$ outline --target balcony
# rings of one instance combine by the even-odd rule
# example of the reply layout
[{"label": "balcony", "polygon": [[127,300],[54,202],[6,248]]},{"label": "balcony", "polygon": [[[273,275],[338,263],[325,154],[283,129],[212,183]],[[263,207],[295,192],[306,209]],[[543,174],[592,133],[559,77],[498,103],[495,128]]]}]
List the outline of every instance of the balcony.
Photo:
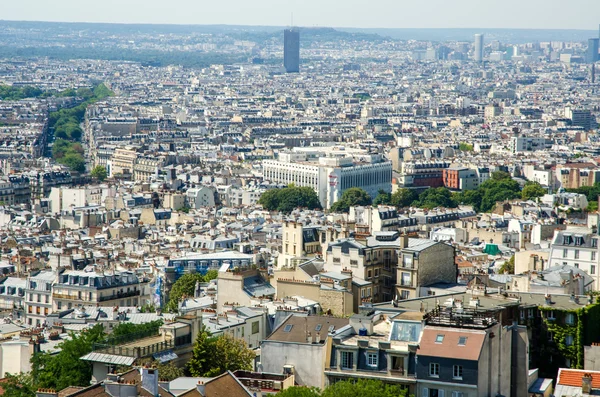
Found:
[{"label": "balcony", "polygon": [[137,296],[140,296],[140,291],[138,290],[132,290],[134,291],[126,292],[119,292],[119,293],[106,296],[100,296],[98,300],[99,302],[103,302],[113,300],[120,299]]}]

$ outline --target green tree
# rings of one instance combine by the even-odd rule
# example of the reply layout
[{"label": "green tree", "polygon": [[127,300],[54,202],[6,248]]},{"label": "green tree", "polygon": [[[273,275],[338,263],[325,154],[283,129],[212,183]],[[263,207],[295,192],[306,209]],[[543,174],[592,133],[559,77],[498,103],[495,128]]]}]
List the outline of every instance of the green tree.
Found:
[{"label": "green tree", "polygon": [[459,146],[459,150],[464,151],[473,151],[474,147],[472,144],[464,143],[460,143]]},{"label": "green tree", "polygon": [[169,300],[165,308],[168,311],[173,312],[177,312],[179,307],[179,303],[182,298],[186,296],[193,297],[196,283],[206,281],[203,275],[199,273],[188,273],[180,277],[173,285],[170,291],[169,296]]},{"label": "green tree", "polygon": [[297,208],[320,209],[321,207],[317,194],[311,187],[298,187],[291,185],[281,189],[272,189],[264,192],[258,202],[267,210],[272,211],[278,211],[288,213]]},{"label": "green tree", "polygon": [[497,272],[500,274],[515,274],[515,257],[514,254],[511,258],[501,265]]},{"label": "green tree", "polygon": [[235,338],[228,334],[224,334],[218,337],[212,337],[209,331],[203,326],[196,339],[192,353],[192,356],[187,365],[188,370],[192,376],[203,376],[210,377],[219,375],[226,371],[245,370],[251,370],[255,354],[252,350],[248,348],[244,340]]},{"label": "green tree", "polygon": [[313,387],[297,386],[293,386],[279,392],[274,396],[279,397],[320,397],[321,394],[319,389]]},{"label": "green tree", "polygon": [[411,189],[403,188],[399,189],[391,195],[391,204],[395,206],[400,208],[409,207],[414,201],[418,199],[418,195]]},{"label": "green tree", "polygon": [[590,201],[589,200],[588,205],[585,210],[587,212],[594,212],[598,211],[598,202],[597,200],[595,201]]},{"label": "green tree", "polygon": [[90,382],[92,373],[92,364],[79,358],[91,352],[93,343],[97,343],[103,340],[105,335],[101,323],[92,328],[81,332],[79,335],[71,334],[71,339],[66,340],[59,344],[61,350],[58,354],[40,353],[35,354],[32,358],[32,373],[34,385],[39,388],[49,388],[57,390],[61,390],[69,386],[88,386]]},{"label": "green tree", "polygon": [[360,188],[353,187],[348,189],[343,192],[339,200],[334,203],[331,207],[330,212],[348,212],[350,207],[355,206],[364,206],[369,205],[373,202],[371,198],[366,191]]},{"label": "green tree", "polygon": [[203,376],[211,370],[211,366],[214,340],[214,339],[206,327],[203,324],[195,340],[191,358],[190,359],[187,364],[187,369],[192,376]]},{"label": "green tree", "polygon": [[81,172],[85,172],[85,160],[82,155],[75,152],[69,152],[58,160],[61,164],[68,166],[72,171]]},{"label": "green tree", "polygon": [[206,274],[204,276],[204,281],[207,282],[218,278],[218,270],[210,269],[212,270],[208,270]]},{"label": "green tree", "polygon": [[524,187],[521,193],[521,197],[525,200],[529,200],[544,196],[547,192],[547,189],[543,188],[539,183],[535,182],[527,182]]},{"label": "green tree", "polygon": [[246,370],[251,370],[253,366],[253,361],[257,355],[252,350],[247,347],[246,342],[242,339],[238,339],[228,334],[223,334],[214,340],[211,346],[211,356],[210,369],[204,376],[212,377],[217,376],[227,371]]},{"label": "green tree", "polygon": [[378,190],[378,194],[374,200],[373,199],[373,204],[374,206],[381,205],[387,205],[391,204],[391,193],[388,193],[382,190]]},{"label": "green tree", "polygon": [[342,396],[347,397],[394,397],[407,396],[407,391],[396,385],[385,384],[378,380],[368,380],[360,379],[356,382],[348,381],[342,381],[334,383],[326,388],[321,395],[321,397],[338,397]]},{"label": "green tree", "polygon": [[1,385],[4,392],[3,392],[2,396],[9,397],[36,397],[36,389],[33,384],[33,380],[31,374],[27,373],[22,373],[14,375],[9,373],[7,373],[4,380]]},{"label": "green tree", "polygon": [[426,190],[420,194],[418,200],[413,204],[421,208],[425,208],[430,209],[438,207],[453,208],[457,207],[457,204],[454,200],[452,194],[448,189],[443,187],[437,188],[431,188]]},{"label": "green tree", "polygon": [[457,193],[454,196],[454,201],[458,204],[471,205],[477,213],[478,211],[479,213],[482,199],[482,193],[480,189],[474,190],[468,190]]},{"label": "green tree", "polygon": [[154,364],[157,368],[161,380],[172,381],[177,378],[185,376],[185,372],[184,368],[178,367],[171,362],[166,363],[162,364],[162,363],[155,362]]},{"label": "green tree", "polygon": [[107,171],[105,167],[101,165],[98,165],[93,168],[91,172],[91,176],[95,178],[100,182],[104,181],[107,177]]}]

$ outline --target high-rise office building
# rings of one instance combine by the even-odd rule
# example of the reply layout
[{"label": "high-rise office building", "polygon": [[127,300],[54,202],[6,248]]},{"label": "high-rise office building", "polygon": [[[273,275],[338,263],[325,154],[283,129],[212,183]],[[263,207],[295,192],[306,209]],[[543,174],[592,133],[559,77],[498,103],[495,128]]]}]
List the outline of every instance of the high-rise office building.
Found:
[{"label": "high-rise office building", "polygon": [[599,38],[591,38],[589,39],[588,40],[588,46],[586,55],[586,59],[587,63],[594,63],[598,60],[598,56],[600,40]]},{"label": "high-rise office building", "polygon": [[482,34],[475,34],[474,39],[474,60],[477,62],[482,62],[483,60],[484,37],[484,35]]},{"label": "high-rise office building", "polygon": [[295,73],[299,72],[300,62],[300,38],[299,29],[294,28],[284,30],[284,66],[287,73]]}]

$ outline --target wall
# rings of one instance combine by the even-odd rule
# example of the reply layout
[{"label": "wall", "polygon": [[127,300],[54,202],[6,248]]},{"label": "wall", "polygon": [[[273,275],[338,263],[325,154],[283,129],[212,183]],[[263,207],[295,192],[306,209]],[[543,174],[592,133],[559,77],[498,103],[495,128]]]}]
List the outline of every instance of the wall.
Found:
[{"label": "wall", "polygon": [[317,344],[312,345],[297,343],[289,343],[273,341],[263,341],[261,348],[261,363],[263,367],[263,372],[270,373],[282,373],[283,365],[293,365],[295,370],[295,380],[300,385],[314,387],[323,388],[325,378],[323,372],[324,370],[325,346]]},{"label": "wall", "polygon": [[418,261],[417,286],[425,286],[440,282],[457,283],[457,266],[454,261],[455,254],[454,247],[442,243],[438,243],[431,247],[424,250],[419,253]]},{"label": "wall", "polygon": [[16,374],[23,372],[27,372],[31,371],[31,366],[30,362],[31,354],[30,346],[28,341],[17,341],[13,342],[7,342],[0,345],[2,359],[1,364],[0,377],[4,378],[7,373]]}]

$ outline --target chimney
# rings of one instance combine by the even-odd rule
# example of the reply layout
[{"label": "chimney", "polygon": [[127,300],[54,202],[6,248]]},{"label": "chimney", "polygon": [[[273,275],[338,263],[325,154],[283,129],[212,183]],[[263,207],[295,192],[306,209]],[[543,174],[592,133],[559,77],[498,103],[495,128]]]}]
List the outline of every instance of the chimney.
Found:
[{"label": "chimney", "polygon": [[306,337],[308,345],[309,344],[313,343],[312,342],[312,337],[310,332],[308,332]]},{"label": "chimney", "polygon": [[404,232],[400,237],[400,249],[403,249],[408,247],[408,243],[409,239],[408,237]]},{"label": "chimney", "polygon": [[154,397],[158,397],[159,395],[158,390],[158,386],[159,372],[157,368],[142,367],[142,387],[150,393]]},{"label": "chimney", "polygon": [[205,385],[203,381],[198,381],[197,385],[197,389],[200,395],[204,396],[205,394]]},{"label": "chimney", "polygon": [[592,390],[592,375],[589,373],[587,373],[583,375],[582,380],[582,394],[591,394]]},{"label": "chimney", "polygon": [[552,304],[552,299],[550,294],[546,294],[545,297],[545,303],[549,305]]}]

